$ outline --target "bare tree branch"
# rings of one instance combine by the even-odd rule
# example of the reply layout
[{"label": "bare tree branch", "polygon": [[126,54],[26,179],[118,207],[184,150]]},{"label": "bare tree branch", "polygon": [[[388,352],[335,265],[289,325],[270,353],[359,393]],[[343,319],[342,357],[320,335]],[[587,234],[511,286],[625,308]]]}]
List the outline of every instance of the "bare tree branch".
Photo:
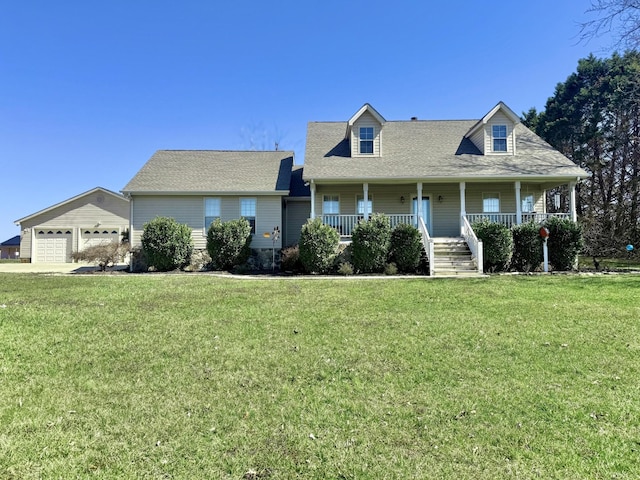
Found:
[{"label": "bare tree branch", "polygon": [[580,24],[580,41],[587,43],[591,40],[609,34],[613,37],[612,48],[635,49],[640,48],[640,0],[592,0],[591,6],[586,12],[598,15],[597,18]]}]

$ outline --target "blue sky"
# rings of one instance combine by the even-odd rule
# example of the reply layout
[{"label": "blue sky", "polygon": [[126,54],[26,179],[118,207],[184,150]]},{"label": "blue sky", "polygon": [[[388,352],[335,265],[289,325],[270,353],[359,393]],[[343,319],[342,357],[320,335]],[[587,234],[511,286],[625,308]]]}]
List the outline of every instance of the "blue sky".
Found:
[{"label": "blue sky", "polygon": [[585,45],[578,42],[579,23],[589,19],[589,0],[547,0],[507,2],[452,1],[448,2],[319,0],[218,2],[214,1],[112,0],[107,2],[30,0],[0,2],[0,242],[20,232],[13,221],[100,185],[118,192],[157,149],[272,149],[276,140],[282,149],[294,150],[297,164],[303,162],[307,121],[346,120],[368,101],[387,119],[478,119],[502,99],[518,114],[534,106],[540,110],[557,85],[576,69],[577,61],[592,52],[602,55],[610,39],[602,38]]}]

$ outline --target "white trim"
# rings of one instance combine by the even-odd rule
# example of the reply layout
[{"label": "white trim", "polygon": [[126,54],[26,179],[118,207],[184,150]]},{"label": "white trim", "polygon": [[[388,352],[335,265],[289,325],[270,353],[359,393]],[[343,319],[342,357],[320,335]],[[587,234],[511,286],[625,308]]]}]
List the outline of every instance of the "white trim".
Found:
[{"label": "white trim", "polygon": [[459,182],[460,194],[460,221],[461,235],[464,235],[464,218],[466,215],[466,182]]},{"label": "white trim", "polygon": [[45,213],[55,209],[61,207],[74,201],[97,192],[102,192],[110,195],[120,200],[129,202],[129,199],[122,195],[100,187],[95,187],[95,188],[58,203],[37,212],[14,221],[15,224],[17,225]]},{"label": "white trim", "polygon": [[521,182],[516,180],[515,185],[515,189],[516,211],[516,224],[519,225],[522,223],[522,219],[521,196]]}]

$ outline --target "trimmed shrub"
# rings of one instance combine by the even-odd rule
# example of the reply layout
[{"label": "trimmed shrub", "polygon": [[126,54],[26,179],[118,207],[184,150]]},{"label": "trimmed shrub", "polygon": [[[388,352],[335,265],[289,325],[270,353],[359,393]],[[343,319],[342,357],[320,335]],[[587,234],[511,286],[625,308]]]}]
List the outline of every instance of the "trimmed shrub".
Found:
[{"label": "trimmed shrub", "polygon": [[244,217],[239,219],[222,222],[218,219],[212,222],[207,232],[207,250],[211,258],[211,262],[214,268],[221,270],[230,270],[237,266],[246,263],[251,253],[250,243],[252,239],[251,234],[251,227],[248,221]]},{"label": "trimmed shrub", "polygon": [[543,256],[542,239],[539,234],[540,224],[533,222],[528,222],[520,225],[512,226],[513,246],[513,254],[511,260],[511,268],[516,271],[525,272],[533,271],[539,267],[543,260]]},{"label": "trimmed shrub", "polygon": [[333,227],[324,224],[320,218],[316,218],[307,221],[302,228],[299,243],[299,254],[300,260],[306,272],[311,273],[327,273],[333,268],[340,237],[338,233]]},{"label": "trimmed shrub", "polygon": [[189,264],[193,248],[193,244],[191,234],[191,228],[184,224],[177,223],[175,219],[166,217],[157,217],[144,225],[141,239],[142,247],[146,257],[148,265],[159,271],[168,271],[183,267]]},{"label": "trimmed shrub", "polygon": [[507,226],[500,223],[484,220],[473,223],[472,227],[477,236],[483,243],[483,250],[484,270],[490,272],[497,272],[506,270],[512,254],[513,242],[511,231]]},{"label": "trimmed shrub", "polygon": [[419,230],[411,225],[405,224],[399,224],[393,230],[391,234],[390,243],[389,260],[395,264],[400,272],[409,273],[414,273],[417,269],[420,263],[422,247],[422,238]]},{"label": "trimmed shrub", "polygon": [[547,241],[548,247],[549,261],[554,270],[562,271],[571,270],[574,266],[577,260],[578,255],[583,245],[582,229],[580,225],[568,219],[562,219],[558,217],[549,217],[543,225],[549,229],[549,237]]},{"label": "trimmed shrub", "polygon": [[304,268],[300,260],[299,247],[298,244],[286,247],[281,250],[281,270],[287,272],[298,273],[302,272]]},{"label": "trimmed shrub", "polygon": [[360,221],[353,230],[352,235],[352,255],[354,268],[359,272],[366,273],[383,273],[389,252],[391,232],[389,218],[382,214],[373,214],[368,221]]}]

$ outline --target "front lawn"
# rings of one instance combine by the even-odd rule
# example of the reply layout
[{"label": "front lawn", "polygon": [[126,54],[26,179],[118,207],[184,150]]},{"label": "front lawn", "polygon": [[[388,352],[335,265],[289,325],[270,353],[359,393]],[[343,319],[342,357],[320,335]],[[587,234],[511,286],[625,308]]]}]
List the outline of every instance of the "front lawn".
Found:
[{"label": "front lawn", "polygon": [[291,279],[251,280],[198,275],[111,275],[63,276],[0,274],[0,478],[21,479],[49,478],[408,479],[440,478],[469,479],[519,478],[636,479],[640,469],[640,276],[505,276],[477,279]]}]

